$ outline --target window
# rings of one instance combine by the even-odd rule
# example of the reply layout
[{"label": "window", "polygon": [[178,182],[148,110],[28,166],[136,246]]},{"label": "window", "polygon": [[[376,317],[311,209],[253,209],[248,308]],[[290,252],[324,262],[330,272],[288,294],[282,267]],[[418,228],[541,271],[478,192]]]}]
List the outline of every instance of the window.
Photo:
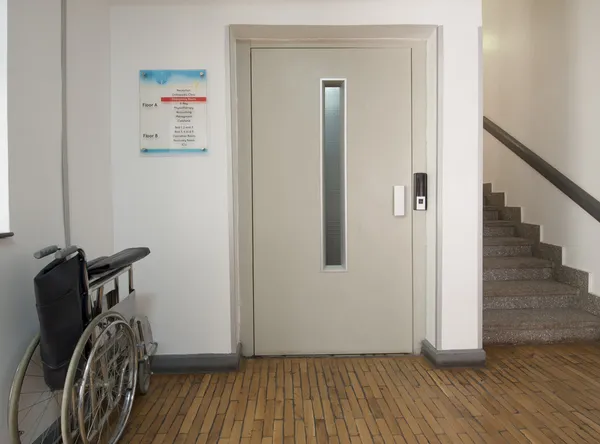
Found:
[{"label": "window", "polygon": [[346,144],[345,105],[345,80],[327,80],[323,79],[321,83],[322,133],[322,188],[323,210],[323,247],[324,265],[326,270],[345,269],[346,263]]}]

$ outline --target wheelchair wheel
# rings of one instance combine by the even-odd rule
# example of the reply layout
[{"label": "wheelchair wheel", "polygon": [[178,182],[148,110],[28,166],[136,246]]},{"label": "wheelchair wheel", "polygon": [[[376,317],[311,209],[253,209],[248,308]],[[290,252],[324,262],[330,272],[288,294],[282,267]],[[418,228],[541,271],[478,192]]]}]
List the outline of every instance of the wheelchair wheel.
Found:
[{"label": "wheelchair wheel", "polygon": [[124,430],[132,408],[137,378],[137,365],[135,335],[127,321],[117,312],[106,312],[93,319],[80,338],[70,363],[65,383],[62,404],[63,415],[71,409],[75,412],[78,434],[71,433],[72,424],[65,423],[61,415],[63,444],[81,443],[116,444]]},{"label": "wheelchair wheel", "polygon": [[45,384],[40,353],[40,337],[38,333],[29,345],[16,371],[11,388],[9,398],[9,433],[11,444],[29,444],[37,441],[55,443],[60,442],[60,431],[57,422],[60,412],[60,404],[62,391],[53,391]]}]

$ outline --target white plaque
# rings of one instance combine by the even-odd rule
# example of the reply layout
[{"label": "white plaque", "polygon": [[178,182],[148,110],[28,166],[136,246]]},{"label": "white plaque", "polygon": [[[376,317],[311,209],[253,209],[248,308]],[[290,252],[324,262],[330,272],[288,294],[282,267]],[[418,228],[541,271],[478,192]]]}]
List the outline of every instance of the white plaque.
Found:
[{"label": "white plaque", "polygon": [[206,70],[140,70],[140,150],[144,154],[199,153],[207,151],[207,75]]}]

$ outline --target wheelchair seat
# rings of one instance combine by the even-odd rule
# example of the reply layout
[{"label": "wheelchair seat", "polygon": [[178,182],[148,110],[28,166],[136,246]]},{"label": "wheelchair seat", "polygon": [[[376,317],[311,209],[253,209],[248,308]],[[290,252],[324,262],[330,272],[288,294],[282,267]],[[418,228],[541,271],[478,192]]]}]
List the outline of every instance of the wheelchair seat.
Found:
[{"label": "wheelchair seat", "polygon": [[132,264],[142,259],[150,254],[150,249],[146,247],[139,247],[137,248],[129,248],[121,251],[111,256],[98,258],[88,262],[87,266],[88,276],[92,277],[122,268]]}]

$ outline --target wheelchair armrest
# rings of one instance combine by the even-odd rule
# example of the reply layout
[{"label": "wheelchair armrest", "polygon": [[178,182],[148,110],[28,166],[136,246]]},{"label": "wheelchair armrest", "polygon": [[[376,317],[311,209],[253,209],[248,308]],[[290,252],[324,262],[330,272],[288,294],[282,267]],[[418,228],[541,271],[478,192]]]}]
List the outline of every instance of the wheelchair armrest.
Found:
[{"label": "wheelchair armrest", "polygon": [[136,248],[128,248],[108,257],[99,258],[88,263],[88,274],[91,276],[101,274],[122,268],[132,264],[142,259],[150,254],[150,249],[146,247],[140,247]]},{"label": "wheelchair armrest", "polygon": [[108,257],[106,256],[103,256],[99,257],[87,262],[87,266],[88,270],[95,267],[95,265],[104,260]]}]

